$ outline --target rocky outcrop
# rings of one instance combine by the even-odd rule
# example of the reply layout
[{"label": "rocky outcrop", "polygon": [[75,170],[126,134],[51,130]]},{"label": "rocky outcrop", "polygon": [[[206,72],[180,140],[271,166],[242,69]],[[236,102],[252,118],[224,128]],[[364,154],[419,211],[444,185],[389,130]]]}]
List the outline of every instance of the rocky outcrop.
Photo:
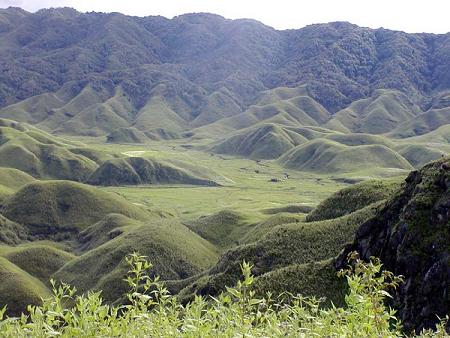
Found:
[{"label": "rocky outcrop", "polygon": [[450,158],[446,157],[427,165],[419,171],[413,171],[406,179],[402,189],[386,203],[376,216],[363,223],[356,233],[354,242],[346,247],[336,261],[336,268],[343,268],[346,264],[346,256],[352,251],[357,251],[364,260],[372,256],[380,257],[386,269],[404,277],[404,283],[396,290],[392,304],[398,311],[398,315],[402,320],[407,331],[431,328],[438,322],[438,316],[442,318],[450,312]]}]

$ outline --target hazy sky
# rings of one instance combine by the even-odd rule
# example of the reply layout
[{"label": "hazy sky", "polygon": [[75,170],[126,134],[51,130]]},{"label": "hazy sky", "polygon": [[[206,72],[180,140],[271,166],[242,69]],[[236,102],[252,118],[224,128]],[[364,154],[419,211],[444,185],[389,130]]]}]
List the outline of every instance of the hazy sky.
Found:
[{"label": "hazy sky", "polygon": [[307,0],[164,0],[0,0],[0,7],[18,6],[30,11],[35,11],[41,8],[50,7],[69,6],[81,11],[97,11],[108,12],[117,11],[125,14],[142,16],[153,15],[162,15],[170,18],[180,14],[194,12],[209,12],[219,14],[228,18],[252,18],[279,29],[294,28],[300,28],[308,24],[335,21],[348,21],[363,26],[375,28],[382,27],[410,32],[428,32],[441,33],[450,32],[450,0]]}]

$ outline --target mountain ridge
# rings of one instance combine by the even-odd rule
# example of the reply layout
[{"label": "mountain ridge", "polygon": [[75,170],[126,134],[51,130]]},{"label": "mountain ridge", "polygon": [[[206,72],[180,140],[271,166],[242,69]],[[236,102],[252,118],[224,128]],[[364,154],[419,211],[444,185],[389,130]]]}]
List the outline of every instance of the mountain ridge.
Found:
[{"label": "mountain ridge", "polygon": [[[0,63],[4,75],[1,83],[4,89],[0,102],[3,107],[31,96],[56,90],[69,81],[82,82],[96,77],[115,78],[113,82],[129,80],[123,70],[149,65],[157,67],[171,67],[175,73],[211,94],[223,87],[227,88],[241,107],[250,105],[262,90],[283,86],[295,87],[307,83],[310,95],[332,112],[342,109],[356,99],[367,97],[373,90],[381,88],[395,89],[410,93],[414,100],[426,107],[431,93],[450,88],[450,79],[445,75],[449,65],[445,62],[450,52],[450,34],[433,34],[429,33],[411,34],[383,29],[364,28],[345,22],[309,25],[303,28],[279,31],[254,20],[232,20],[208,13],[182,15],[169,19],[156,16],[132,17],[117,13],[88,13],[72,12],[65,8],[44,10],[20,16],[13,27],[6,22],[0,32],[0,39],[5,45],[0,54]],[[2,10],[3,16],[17,15],[17,9]],[[18,79],[29,79],[21,84]]]}]

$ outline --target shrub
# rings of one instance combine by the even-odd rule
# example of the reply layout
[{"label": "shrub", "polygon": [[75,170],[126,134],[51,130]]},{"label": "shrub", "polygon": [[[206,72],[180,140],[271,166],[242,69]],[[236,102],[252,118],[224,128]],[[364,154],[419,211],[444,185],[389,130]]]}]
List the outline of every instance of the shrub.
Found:
[{"label": "shrub", "polygon": [[[0,336],[5,337],[213,337],[291,337],[402,337],[401,324],[395,316],[395,311],[385,306],[385,299],[391,297],[389,292],[401,282],[401,278],[383,270],[380,261],[375,258],[366,263],[353,256],[351,267],[338,273],[347,279],[349,287],[345,308],[331,307],[327,309],[320,308],[320,300],[285,293],[275,300],[269,292],[265,298],[256,298],[252,286],[254,278],[251,274],[251,265],[245,262],[242,265],[243,279],[237,282],[236,287],[229,287],[217,298],[206,299],[198,296],[190,303],[184,306],[179,303],[176,297],[171,295],[157,277],[152,279],[148,273],[152,266],[144,257],[134,253],[126,258],[131,268],[126,278],[130,288],[127,305],[115,306],[103,303],[100,292],[90,292],[86,295],[75,295],[76,290],[65,283],[58,285],[53,281],[53,297],[43,300],[42,306],[28,306],[29,314],[16,318],[4,318],[6,308],[0,311]],[[445,337],[444,322],[434,331],[424,331],[421,336],[425,337],[438,336]]]}]

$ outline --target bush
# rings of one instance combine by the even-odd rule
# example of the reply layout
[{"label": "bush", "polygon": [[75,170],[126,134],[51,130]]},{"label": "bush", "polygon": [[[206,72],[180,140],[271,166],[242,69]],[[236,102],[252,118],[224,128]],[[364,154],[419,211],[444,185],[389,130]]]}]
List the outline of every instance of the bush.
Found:
[{"label": "bush", "polygon": [[[338,273],[347,279],[349,287],[345,308],[332,307],[328,309],[321,309],[319,300],[288,294],[281,295],[275,300],[269,292],[265,298],[257,298],[252,290],[253,278],[250,264],[244,262],[242,266],[243,278],[234,288],[230,287],[217,298],[206,299],[198,296],[194,301],[184,306],[180,304],[175,296],[170,295],[158,277],[152,278],[147,274],[152,266],[144,257],[135,253],[126,258],[131,268],[126,279],[130,287],[127,305],[115,306],[103,303],[100,292],[91,292],[86,295],[75,295],[76,290],[66,284],[57,285],[53,280],[53,297],[43,300],[42,306],[28,306],[29,314],[16,318],[4,318],[6,308],[0,311],[0,336],[5,337],[212,337],[284,337],[288,336],[305,337],[402,337],[401,324],[395,317],[395,311],[385,306],[385,299],[391,297],[389,292],[401,282],[401,278],[383,270],[379,260],[374,258],[366,264],[354,256],[351,267]],[[421,333],[423,337],[445,337],[444,322],[433,332],[429,331]]]}]

